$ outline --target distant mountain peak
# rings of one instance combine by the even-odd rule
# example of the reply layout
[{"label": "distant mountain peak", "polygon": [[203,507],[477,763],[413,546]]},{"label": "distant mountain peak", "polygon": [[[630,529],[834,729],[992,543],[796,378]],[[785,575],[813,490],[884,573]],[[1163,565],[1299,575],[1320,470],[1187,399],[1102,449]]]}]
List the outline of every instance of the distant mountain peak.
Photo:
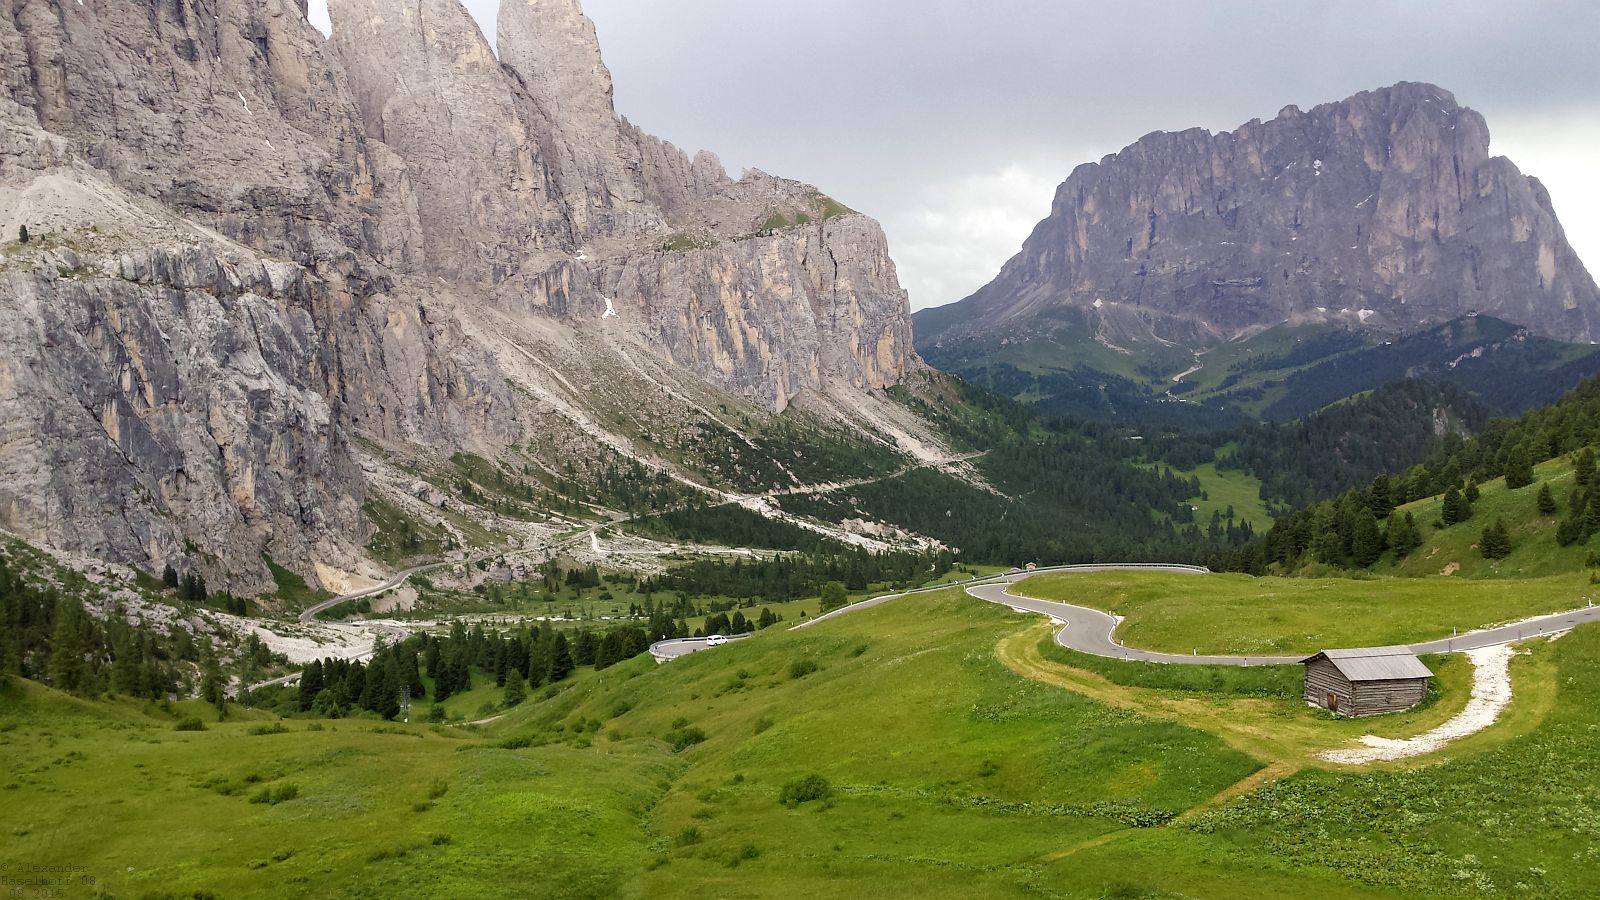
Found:
[{"label": "distant mountain peak", "polygon": [[1445,89],[1426,83],[1404,82],[1305,110],[1290,104],[1269,121],[1253,120],[1230,132],[1155,132],[1097,163],[1079,166],[1058,190],[1052,212],[992,283],[959,304],[917,315],[918,339],[923,346],[1054,327],[1052,311],[1084,310],[1109,333],[1135,332],[1192,346],[1228,340],[1283,323],[1348,322],[1363,329],[1404,334],[1479,310],[1518,323],[1541,335],[1582,343],[1600,339],[1600,292],[1565,238],[1544,187],[1505,158],[1491,156],[1488,124]]}]

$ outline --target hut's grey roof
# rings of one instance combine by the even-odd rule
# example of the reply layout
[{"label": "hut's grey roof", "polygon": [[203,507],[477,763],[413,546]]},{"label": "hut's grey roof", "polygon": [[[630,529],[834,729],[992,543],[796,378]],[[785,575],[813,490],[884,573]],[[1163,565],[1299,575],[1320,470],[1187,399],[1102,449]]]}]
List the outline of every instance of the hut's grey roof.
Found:
[{"label": "hut's grey roof", "polygon": [[1351,682],[1380,681],[1431,678],[1433,674],[1408,647],[1384,647],[1324,651],[1303,661],[1309,663],[1320,658],[1326,658]]}]

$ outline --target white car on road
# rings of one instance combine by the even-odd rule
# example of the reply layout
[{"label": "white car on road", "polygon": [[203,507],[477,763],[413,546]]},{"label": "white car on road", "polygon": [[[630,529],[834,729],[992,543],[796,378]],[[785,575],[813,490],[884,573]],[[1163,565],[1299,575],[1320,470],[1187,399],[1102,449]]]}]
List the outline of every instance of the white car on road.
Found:
[{"label": "white car on road", "polygon": [[726,636],[720,635],[712,635],[707,640],[707,647],[717,647],[725,645],[730,641]]}]

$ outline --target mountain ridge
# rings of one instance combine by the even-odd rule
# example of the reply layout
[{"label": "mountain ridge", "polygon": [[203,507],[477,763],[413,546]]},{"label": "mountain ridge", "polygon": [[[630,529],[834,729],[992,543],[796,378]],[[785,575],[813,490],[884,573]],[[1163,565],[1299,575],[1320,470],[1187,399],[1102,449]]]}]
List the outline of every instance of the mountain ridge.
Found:
[{"label": "mountain ridge", "polygon": [[[463,521],[467,505],[423,503],[410,488],[420,479],[450,484],[454,454],[466,452],[550,485],[597,476],[618,452],[710,492],[749,489],[739,458],[783,414],[800,429],[846,429],[860,442],[937,456],[937,437],[881,392],[922,367],[911,346],[909,311],[880,227],[807,186],[754,172],[736,183],[708,153],[691,158],[616,116],[592,29],[577,3],[525,0],[504,4],[500,61],[457,0],[333,0],[334,38],[313,30],[301,2],[27,3],[2,2],[0,13],[0,226],[8,238],[26,224],[35,240],[0,244],[0,278],[16,301],[0,308],[0,526],[54,546],[148,567],[197,567],[213,584],[245,595],[273,588],[263,555],[298,572],[373,572],[365,501],[377,496],[431,527],[532,547],[573,526],[561,514]],[[711,462],[684,452],[711,441],[732,456]]]},{"label": "mountain ridge", "polygon": [[1231,340],[1275,324],[1339,321],[1400,333],[1472,312],[1492,313],[1559,340],[1590,342],[1600,336],[1600,292],[1565,239],[1544,186],[1490,151],[1484,118],[1432,84],[1402,83],[1303,111],[1290,105],[1269,121],[1254,120],[1231,132],[1152,132],[1117,153],[1078,167],[1058,189],[1051,211],[993,282],[959,304],[917,313],[918,345],[925,351],[959,341],[1047,329],[1050,309],[1084,309],[1096,318],[1099,337],[1113,344],[1174,342],[1195,347]]}]

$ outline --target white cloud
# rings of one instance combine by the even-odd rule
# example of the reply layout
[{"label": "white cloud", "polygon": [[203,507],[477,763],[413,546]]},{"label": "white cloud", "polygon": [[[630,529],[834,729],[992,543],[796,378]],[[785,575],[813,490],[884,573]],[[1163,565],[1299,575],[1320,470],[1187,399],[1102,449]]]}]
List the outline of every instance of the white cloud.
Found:
[{"label": "white cloud", "polygon": [[1538,178],[1549,191],[1557,214],[1574,249],[1596,277],[1600,279],[1600,169],[1596,165],[1595,148],[1600,145],[1600,123],[1591,111],[1575,110],[1569,113],[1534,117],[1504,117],[1489,120],[1493,134],[1492,153],[1509,157],[1526,174]]},{"label": "white cloud", "polygon": [[1065,175],[1059,163],[1032,160],[1012,162],[996,173],[963,176],[923,186],[908,207],[886,212],[883,223],[890,236],[892,251],[915,309],[939,305],[963,298],[992,279],[1007,259],[1016,254],[1031,231],[1049,212],[1055,189]]}]

